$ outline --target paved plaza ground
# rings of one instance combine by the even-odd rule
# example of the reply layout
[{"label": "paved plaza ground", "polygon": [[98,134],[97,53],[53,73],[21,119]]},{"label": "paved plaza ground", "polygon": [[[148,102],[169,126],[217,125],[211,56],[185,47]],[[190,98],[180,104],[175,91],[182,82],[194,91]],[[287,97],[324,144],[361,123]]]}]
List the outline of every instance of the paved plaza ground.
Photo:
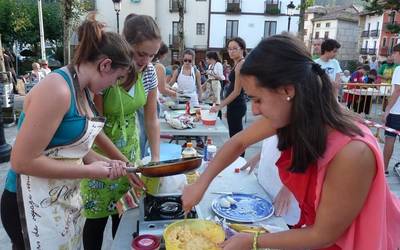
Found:
[{"label": "paved plaza ground", "polygon": [[[387,179],[392,191],[400,198],[400,179],[392,174],[392,169],[395,163],[400,162],[400,144],[397,142],[395,146],[395,150],[390,164],[390,169],[391,175]],[[5,250],[11,250],[11,245],[10,241],[3,228],[0,223],[0,249]],[[10,166],[9,162],[0,164],[0,194],[3,192],[4,185],[6,174]],[[14,142],[17,131],[15,126],[9,128],[5,128],[5,134],[7,142],[12,145]],[[258,153],[261,149],[261,142],[250,147],[246,152],[246,159],[250,159],[254,154]],[[106,235],[107,235],[104,239],[103,249],[110,249],[111,243],[111,236],[110,227],[108,224],[106,230]],[[222,146],[224,142],[228,139],[228,136],[213,138],[214,142],[218,147]],[[256,119],[251,113],[250,105],[248,105],[246,126]],[[383,149],[383,144],[381,144],[381,148]],[[224,121],[225,125],[226,123],[225,119]]]}]

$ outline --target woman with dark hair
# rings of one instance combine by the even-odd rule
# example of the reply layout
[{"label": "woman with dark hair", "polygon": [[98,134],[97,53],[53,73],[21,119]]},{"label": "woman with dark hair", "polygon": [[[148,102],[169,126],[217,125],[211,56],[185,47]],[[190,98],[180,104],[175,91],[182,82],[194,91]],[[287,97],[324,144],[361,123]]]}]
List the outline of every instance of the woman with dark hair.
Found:
[{"label": "woman with dark hair", "polygon": [[162,95],[176,98],[178,93],[171,89],[167,83],[166,78],[166,71],[165,67],[160,61],[164,60],[168,53],[168,48],[165,43],[162,42],[160,48],[158,52],[154,57],[152,61],[156,71],[158,83],[158,90]]},{"label": "woman with dark hair", "polygon": [[[234,61],[234,66],[229,75],[229,79],[230,83],[225,87],[226,94],[225,99],[221,101],[220,105],[212,107],[210,111],[217,112],[227,106],[227,119],[229,130],[229,134],[231,138],[237,133],[243,130],[243,118],[246,112],[246,101],[243,89],[241,85],[240,77],[239,73],[245,57],[246,53],[246,45],[244,40],[240,37],[236,37],[229,40],[227,44],[227,48],[230,58]],[[244,157],[244,151],[242,155]]]},{"label": "woman with dark hair", "polygon": [[221,101],[221,81],[225,80],[225,77],[223,73],[223,67],[218,56],[217,52],[213,51],[209,51],[206,55],[206,59],[208,66],[209,64],[208,69],[206,72],[207,76],[208,76],[208,80],[205,86],[203,84],[203,91],[206,91],[208,94],[207,99],[213,103],[217,105],[220,105]]},{"label": "woman with dark hair", "polygon": [[43,79],[25,98],[23,111],[20,116],[18,126],[19,130],[11,155],[11,167],[7,175],[5,189],[1,201],[1,217],[3,225],[11,240],[14,249],[81,249],[82,231],[85,221],[81,213],[82,207],[79,186],[81,178],[100,178],[113,179],[124,175],[125,162],[113,161],[92,151],[91,147],[96,136],[103,128],[104,118],[98,116],[90,95],[100,92],[124,76],[132,65],[131,51],[128,43],[119,34],[103,31],[104,25],[96,20],[94,15],[90,15],[78,28],[79,44],[75,53],[73,63],[54,71]]},{"label": "woman with dark hair", "polygon": [[206,73],[207,67],[207,66],[204,60],[200,60],[198,64],[198,66],[197,66],[201,76],[201,84],[205,84],[204,83],[207,79]]},{"label": "woman with dark hair", "polygon": [[384,176],[384,167],[382,154],[375,138],[369,129],[337,102],[333,85],[325,71],[317,64],[313,62],[303,43],[295,38],[287,35],[277,35],[264,40],[250,53],[241,69],[241,81],[246,92],[252,100],[252,112],[263,117],[246,129],[233,137],[224,145],[204,172],[195,183],[185,188],[182,198],[185,212],[199,202],[211,181],[243,152],[245,148],[265,138],[278,134],[278,149],[283,152],[276,163],[282,183],[292,192],[299,204],[301,211],[300,219],[293,229],[277,233],[257,234],[238,233],[221,245],[224,250],[239,249],[275,248],[282,249],[318,249],[343,250],[366,249],[393,250],[400,247],[400,202],[390,191]]},{"label": "woman with dark hair", "polygon": [[200,98],[202,93],[201,88],[201,78],[199,70],[194,66],[195,58],[195,53],[192,49],[188,49],[183,52],[183,56],[182,60],[183,62],[183,66],[174,71],[169,84],[172,85],[176,82],[178,86],[178,90],[182,92],[185,95],[190,96],[190,102],[192,106],[198,106]]}]

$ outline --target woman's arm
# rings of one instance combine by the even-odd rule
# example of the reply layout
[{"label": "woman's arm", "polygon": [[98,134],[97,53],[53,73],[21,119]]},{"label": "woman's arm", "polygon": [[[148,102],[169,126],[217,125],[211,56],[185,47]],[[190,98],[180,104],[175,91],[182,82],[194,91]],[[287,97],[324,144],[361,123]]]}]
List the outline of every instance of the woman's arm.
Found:
[{"label": "woman's arm", "polygon": [[202,93],[201,78],[200,72],[197,70],[195,74],[196,78],[196,84],[198,99],[201,100]]},{"label": "woman's arm", "polygon": [[[240,70],[242,66],[243,62],[243,60],[236,65],[235,72],[235,76],[234,89],[226,98],[222,100],[220,105],[212,108],[221,110],[222,108],[226,106],[230,103],[241,94],[242,86],[240,80]],[[219,110],[215,110],[213,111],[217,111]]]},{"label": "woman's arm", "polygon": [[200,202],[201,198],[211,182],[221,171],[231,164],[234,160],[238,158],[243,151],[249,146],[263,139],[276,134],[276,131],[270,126],[270,121],[264,118],[260,118],[245,129],[238,133],[227,141],[217,153],[214,159],[209,164],[207,168],[194,184],[185,187],[182,197],[183,205],[185,211],[188,211]]},{"label": "woman's arm", "polygon": [[[314,225],[300,229],[290,230],[284,232],[267,234],[262,235],[258,241],[258,246],[262,248],[305,249],[311,249],[327,247],[335,243],[354,221],[361,211],[366,200],[371,187],[372,182],[376,174],[376,160],[372,151],[365,143],[358,141],[352,141],[341,150],[335,157],[327,168],[326,176],[323,184],[321,198],[319,205],[316,212],[316,217]],[[252,235],[241,235],[239,237],[241,242],[251,242]],[[239,239],[227,240],[226,244],[238,244]]]},{"label": "woman's arm", "polygon": [[166,87],[166,81],[165,68],[162,64],[158,63],[155,65],[156,75],[157,73],[158,87],[159,92],[165,96],[175,97],[175,98],[177,97],[177,93],[174,91]]},{"label": "woman's arm", "polygon": [[171,78],[168,84],[171,86],[177,81],[178,73],[179,68],[175,70],[174,70]]},{"label": "woman's arm", "polygon": [[[101,131],[97,136],[95,140],[95,144],[101,149],[103,153],[107,155],[110,159],[119,160],[126,162],[129,162],[129,159],[122,154],[121,152],[108,137],[104,132],[105,131]],[[104,108],[103,97],[102,95],[95,95],[94,98],[94,102],[96,106],[96,108],[101,115],[103,115]]]},{"label": "woman's arm", "polygon": [[150,90],[147,97],[147,101],[144,107],[144,124],[147,137],[149,141],[152,161],[159,161],[160,147],[160,128],[158,119],[157,114],[157,91],[155,87],[154,89]]},{"label": "woman's arm", "polygon": [[106,178],[109,174],[108,162],[98,162],[84,166],[52,159],[43,155],[44,152],[53,137],[70,105],[71,94],[68,86],[64,79],[58,74],[51,74],[41,82],[38,86],[33,89],[25,101],[24,106],[25,119],[18,133],[11,155],[11,164],[14,170],[18,173],[47,178]]},{"label": "woman's arm", "polygon": [[249,146],[273,135],[277,132],[272,128],[268,119],[264,118],[261,118],[256,121],[252,123],[249,127],[244,130],[240,132],[225,143],[222,147],[217,153],[214,159],[209,164],[206,170],[200,177],[199,180],[202,181],[208,185],[219,173],[233,162],[236,158],[240,156],[245,149]]}]

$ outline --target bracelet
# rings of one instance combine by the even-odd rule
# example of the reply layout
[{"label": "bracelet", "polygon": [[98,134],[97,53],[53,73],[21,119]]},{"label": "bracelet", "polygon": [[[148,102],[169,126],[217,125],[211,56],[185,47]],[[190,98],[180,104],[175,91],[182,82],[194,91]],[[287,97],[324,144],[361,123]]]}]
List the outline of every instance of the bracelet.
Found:
[{"label": "bracelet", "polygon": [[257,233],[254,233],[253,240],[253,248],[251,249],[256,250],[257,250],[257,244],[258,238],[260,233],[259,232],[255,232]]}]

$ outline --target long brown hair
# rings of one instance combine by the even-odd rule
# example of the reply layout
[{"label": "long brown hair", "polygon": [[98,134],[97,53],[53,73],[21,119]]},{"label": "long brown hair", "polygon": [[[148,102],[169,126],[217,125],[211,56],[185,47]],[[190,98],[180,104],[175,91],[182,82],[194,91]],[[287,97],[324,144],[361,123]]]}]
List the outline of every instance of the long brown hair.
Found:
[{"label": "long brown hair", "polygon": [[78,27],[78,35],[79,43],[74,56],[73,63],[79,67],[80,64],[88,62],[92,63],[103,57],[106,57],[112,60],[111,68],[127,67],[131,67],[133,63],[132,58],[132,51],[131,47],[126,40],[122,38],[119,34],[112,32],[107,32],[103,30],[105,26],[103,23],[96,21],[95,17],[95,13],[90,13],[82,24]]},{"label": "long brown hair", "polygon": [[267,89],[274,90],[287,85],[293,85],[295,89],[295,95],[292,101],[291,119],[288,126],[278,129],[277,133],[279,140],[278,147],[280,151],[292,148],[293,152],[292,163],[289,170],[293,172],[305,172],[308,167],[325,153],[327,141],[328,127],[335,129],[342,133],[350,136],[363,134],[355,123],[358,118],[345,109],[338,103],[333,86],[328,76],[318,64],[314,63],[302,42],[291,35],[275,35],[260,42],[247,57],[241,69],[240,73],[244,75],[250,75],[255,77],[259,86]]},{"label": "long brown hair", "polygon": [[[151,16],[143,15],[137,15],[131,12],[126,18],[124,22],[123,35],[127,41],[131,46],[139,44],[146,41],[159,40],[161,41],[161,36],[160,31],[155,21]],[[135,82],[136,78],[136,73],[133,68],[129,73],[127,77],[122,85],[123,88],[128,88]]]}]

